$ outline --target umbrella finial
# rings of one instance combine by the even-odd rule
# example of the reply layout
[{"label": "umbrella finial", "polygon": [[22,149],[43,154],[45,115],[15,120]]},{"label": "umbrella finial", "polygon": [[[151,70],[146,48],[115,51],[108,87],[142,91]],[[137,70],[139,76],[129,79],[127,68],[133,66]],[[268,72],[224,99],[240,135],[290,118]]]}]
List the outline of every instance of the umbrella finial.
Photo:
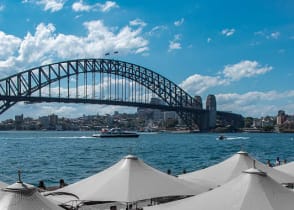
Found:
[{"label": "umbrella finial", "polygon": [[253,168],[257,169],[256,168],[256,162],[257,161],[253,160]]},{"label": "umbrella finial", "polygon": [[21,170],[19,168],[18,173],[18,182],[21,183],[22,183],[21,176]]}]

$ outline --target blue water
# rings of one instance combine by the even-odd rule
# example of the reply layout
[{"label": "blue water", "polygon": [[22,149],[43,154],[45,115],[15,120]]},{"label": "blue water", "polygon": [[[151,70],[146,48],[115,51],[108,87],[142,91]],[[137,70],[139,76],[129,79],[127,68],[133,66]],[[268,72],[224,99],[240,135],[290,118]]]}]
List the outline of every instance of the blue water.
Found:
[{"label": "blue water", "polygon": [[139,138],[107,139],[91,138],[92,132],[30,132],[24,132],[10,131],[8,132],[0,132],[0,180],[9,183],[14,183],[17,179],[17,172],[20,168],[22,172],[22,178],[25,182],[37,185],[40,180],[44,180],[46,185],[57,185],[59,180],[63,178],[67,183],[71,183],[87,177],[107,168],[115,163],[128,154],[134,154],[145,161],[149,165],[165,172],[170,169],[174,175],[180,174],[183,170],[190,171],[203,168],[219,162],[229,157],[239,150],[244,150],[250,153],[251,156],[263,162],[269,159],[273,162],[278,155],[281,160],[286,159],[290,161],[294,160],[294,134],[284,134],[242,133],[227,134],[227,139],[223,141],[216,140],[219,134],[142,134]]}]

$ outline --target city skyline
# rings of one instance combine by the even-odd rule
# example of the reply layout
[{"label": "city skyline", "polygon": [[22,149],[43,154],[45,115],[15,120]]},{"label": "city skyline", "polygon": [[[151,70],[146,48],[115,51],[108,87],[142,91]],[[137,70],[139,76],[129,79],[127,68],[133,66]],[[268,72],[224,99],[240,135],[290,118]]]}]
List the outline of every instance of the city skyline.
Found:
[{"label": "city skyline", "polygon": [[[137,64],[155,71],[173,81],[180,86],[191,95],[200,95],[204,103],[208,94],[215,94],[217,101],[217,109],[223,111],[230,111],[246,116],[259,117],[268,115],[275,116],[279,110],[284,110],[289,114],[294,114],[293,64],[294,38],[294,17],[293,13],[294,3],[290,1],[248,1],[244,2],[228,1],[185,1],[185,4],[175,1],[164,1],[159,4],[154,0],[135,2],[129,1],[59,0],[33,0],[11,1],[5,0],[0,2],[0,79],[17,72],[45,64],[71,59],[92,57],[117,59]],[[11,118],[16,114],[30,115],[36,117],[54,113],[67,117],[74,117],[82,114],[112,113],[116,110],[123,112],[135,112],[136,108],[107,106],[67,104],[29,104],[19,103],[0,116],[0,120]]]}]

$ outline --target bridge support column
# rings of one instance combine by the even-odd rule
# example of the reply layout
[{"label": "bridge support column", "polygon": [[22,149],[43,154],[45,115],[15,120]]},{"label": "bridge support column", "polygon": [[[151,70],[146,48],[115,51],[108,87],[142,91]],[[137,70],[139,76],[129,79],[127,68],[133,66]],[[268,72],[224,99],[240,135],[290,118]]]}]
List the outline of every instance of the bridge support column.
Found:
[{"label": "bridge support column", "polygon": [[208,116],[209,129],[215,128],[216,126],[216,99],[214,95],[209,95],[207,96],[206,105],[206,109],[208,112],[209,113]]},{"label": "bridge support column", "polygon": [[203,111],[205,112],[195,114],[194,116],[195,118],[194,117],[194,122],[197,124],[200,131],[201,132],[205,132],[209,131],[209,112],[207,111]]}]

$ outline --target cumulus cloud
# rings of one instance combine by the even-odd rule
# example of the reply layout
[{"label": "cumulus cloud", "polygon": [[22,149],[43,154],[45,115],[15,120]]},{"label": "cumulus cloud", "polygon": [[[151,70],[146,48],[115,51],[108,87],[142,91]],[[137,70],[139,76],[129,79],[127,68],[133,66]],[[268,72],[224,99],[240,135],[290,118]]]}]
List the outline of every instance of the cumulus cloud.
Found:
[{"label": "cumulus cloud", "polygon": [[84,3],[83,0],[79,0],[81,1],[75,2],[72,5],[72,9],[76,12],[87,12],[92,11],[99,10],[103,12],[108,12],[112,9],[114,8],[118,8],[119,7],[117,3],[112,1],[106,1],[104,4],[98,3],[92,5]]},{"label": "cumulus cloud", "polygon": [[226,65],[223,71],[224,76],[229,79],[235,81],[240,80],[241,78],[248,77],[246,78],[252,77],[256,75],[264,74],[272,70],[272,67],[270,66],[266,66],[262,67],[257,61],[253,61],[245,60],[246,61],[242,61],[236,64],[230,65]]},{"label": "cumulus cloud", "polygon": [[232,28],[232,29],[225,28],[227,29],[223,29],[221,32],[221,34],[228,37],[233,35],[235,33],[235,29]]},{"label": "cumulus cloud", "polygon": [[174,25],[178,27],[179,26],[181,26],[184,22],[184,18],[181,18],[181,19],[174,22]]},{"label": "cumulus cloud", "polygon": [[175,35],[173,40],[169,42],[169,47],[168,52],[170,52],[174,50],[177,50],[182,49],[180,41],[181,39],[181,35],[179,34],[177,34]]},{"label": "cumulus cloud", "polygon": [[0,32],[0,59],[6,59],[15,54],[15,53],[19,47],[21,43],[21,39],[12,35],[8,35],[1,31]]},{"label": "cumulus cloud", "polygon": [[[55,60],[53,61],[77,58],[92,57],[102,57],[106,52],[113,51],[118,51],[122,54],[137,53],[137,54],[146,53],[148,50],[148,41],[142,35],[143,27],[138,27],[134,30],[131,26],[127,25],[115,31],[104,25],[103,21],[99,20],[84,22],[84,27],[87,32],[86,36],[82,36],[68,35],[56,32],[56,27],[52,24],[47,24],[41,23],[37,26],[34,34],[29,33],[22,39],[2,33],[0,33],[0,36],[5,38],[0,40],[0,49],[5,49],[8,54],[0,54],[0,75],[4,74],[8,75],[12,73],[11,70],[18,71],[24,70],[24,68],[38,66],[46,61]],[[13,40],[8,47],[5,40]]]},{"label": "cumulus cloud", "polygon": [[[250,116],[257,117],[276,114],[280,109],[287,110],[294,110],[290,108],[294,106],[294,90],[289,90],[291,91],[286,91],[282,92],[274,91],[263,92],[257,91],[248,92],[243,94],[233,93],[217,94],[216,97],[218,105],[218,110],[231,111],[237,113],[241,113],[245,116]],[[280,101],[282,103],[275,103]],[[287,102],[284,101],[289,101]]]},{"label": "cumulus cloud", "polygon": [[180,84],[181,87],[188,92],[193,95],[197,94],[201,94],[213,88],[226,85],[230,85],[232,82],[237,81],[243,78],[247,78],[259,75],[264,74],[271,70],[273,67],[269,66],[262,67],[258,62],[246,60],[247,61],[242,61],[236,64],[230,65],[226,65],[219,75],[213,76],[202,75],[196,74],[190,76],[181,83]]},{"label": "cumulus cloud", "polygon": [[225,85],[227,82],[219,77],[219,76],[214,77],[212,76],[205,76],[197,74],[193,74],[195,75],[190,76],[181,83],[180,84],[179,86],[185,90],[193,95],[197,95],[201,94],[211,88],[214,87],[222,85]]},{"label": "cumulus cloud", "polygon": [[36,4],[42,6],[43,6],[43,10],[46,11],[56,12],[62,9],[66,1],[67,0],[23,0],[22,3],[31,3]]},{"label": "cumulus cloud", "polygon": [[83,0],[78,1],[80,2],[76,2],[72,4],[72,9],[76,12],[89,11],[93,8],[91,6],[83,3]]}]

